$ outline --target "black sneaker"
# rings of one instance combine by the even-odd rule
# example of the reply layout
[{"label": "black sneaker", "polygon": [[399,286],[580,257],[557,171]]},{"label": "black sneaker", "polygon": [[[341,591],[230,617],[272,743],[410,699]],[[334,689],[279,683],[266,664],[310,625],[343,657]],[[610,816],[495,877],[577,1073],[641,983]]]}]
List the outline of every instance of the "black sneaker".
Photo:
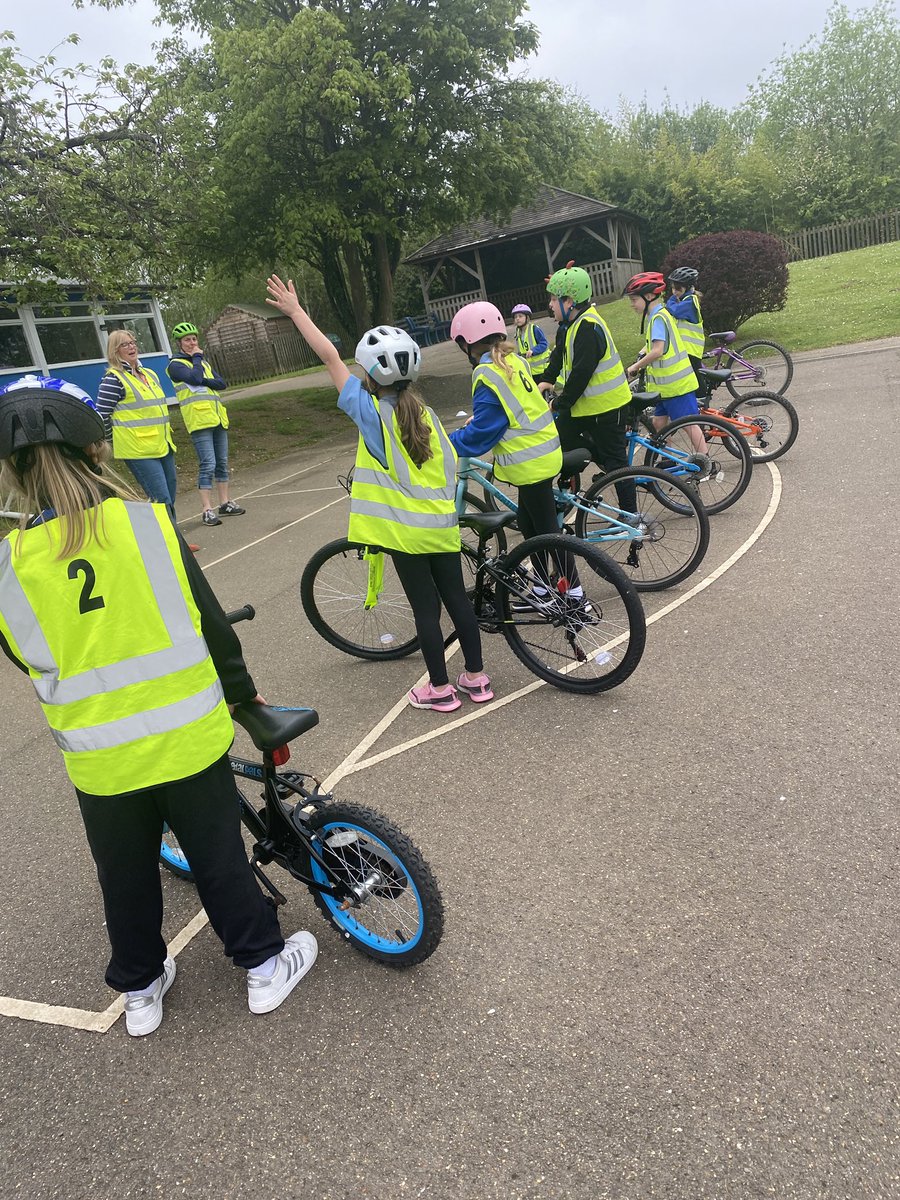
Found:
[{"label": "black sneaker", "polygon": [[243,515],[247,511],[242,507],[229,500],[224,504],[219,506],[218,511],[220,515]]},{"label": "black sneaker", "polygon": [[223,524],[213,509],[208,509],[204,511],[202,519],[204,525],[211,526],[217,526]]}]

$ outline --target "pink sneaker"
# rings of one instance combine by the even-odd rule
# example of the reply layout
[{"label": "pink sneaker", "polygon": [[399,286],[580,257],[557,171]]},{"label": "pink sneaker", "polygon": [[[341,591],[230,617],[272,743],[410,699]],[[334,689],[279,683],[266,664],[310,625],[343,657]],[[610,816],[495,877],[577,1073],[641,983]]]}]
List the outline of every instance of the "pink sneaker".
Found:
[{"label": "pink sneaker", "polygon": [[476,703],[482,703],[492,700],[494,696],[489,677],[484,673],[474,676],[470,676],[466,673],[461,673],[458,678],[457,683],[458,688],[465,693]]},{"label": "pink sneaker", "polygon": [[407,695],[408,702],[414,707],[422,709],[430,709],[441,712],[451,712],[462,706],[455,689],[447,684],[449,690],[445,692],[437,691],[430,682],[422,687],[410,690]]}]

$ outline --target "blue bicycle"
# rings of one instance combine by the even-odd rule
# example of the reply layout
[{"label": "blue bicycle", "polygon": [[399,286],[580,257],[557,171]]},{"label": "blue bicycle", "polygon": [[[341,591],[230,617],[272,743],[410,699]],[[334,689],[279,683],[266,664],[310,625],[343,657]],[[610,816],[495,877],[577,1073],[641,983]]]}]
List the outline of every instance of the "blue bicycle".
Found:
[{"label": "blue bicycle", "polygon": [[[691,575],[702,562],[709,544],[709,521],[704,507],[689,484],[662,469],[628,467],[604,474],[585,492],[580,491],[580,475],[590,461],[589,450],[576,449],[564,453],[560,479],[554,490],[561,528],[600,548],[617,562],[638,591],[657,591],[673,586]],[[497,484],[491,464],[475,458],[461,459],[458,466],[457,509],[461,513],[488,509],[518,511],[514,488]],[[628,512],[617,505],[623,484],[634,486],[638,511]],[[494,553],[500,553],[506,548],[502,529],[495,533]],[[469,488],[477,484],[485,498],[482,503]]]}]

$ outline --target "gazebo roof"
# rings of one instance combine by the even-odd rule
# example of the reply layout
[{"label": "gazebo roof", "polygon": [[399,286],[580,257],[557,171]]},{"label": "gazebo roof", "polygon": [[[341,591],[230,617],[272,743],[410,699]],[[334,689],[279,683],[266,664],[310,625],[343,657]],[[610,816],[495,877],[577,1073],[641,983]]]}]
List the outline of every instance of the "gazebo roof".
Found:
[{"label": "gazebo roof", "polygon": [[517,207],[502,225],[486,219],[481,219],[455,228],[433,239],[404,260],[407,264],[419,264],[461,251],[495,243],[502,240],[509,241],[526,236],[616,213],[638,220],[636,216],[614,205],[549,185],[541,184],[533,201],[529,204]]}]

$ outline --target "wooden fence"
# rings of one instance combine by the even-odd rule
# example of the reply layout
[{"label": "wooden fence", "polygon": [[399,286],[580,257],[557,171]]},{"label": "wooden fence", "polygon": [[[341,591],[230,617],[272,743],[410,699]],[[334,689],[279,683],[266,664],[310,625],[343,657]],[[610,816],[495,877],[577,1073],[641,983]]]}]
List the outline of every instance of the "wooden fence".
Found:
[{"label": "wooden fence", "polygon": [[835,223],[781,235],[780,239],[786,248],[790,261],[803,260],[900,240],[900,208],[874,216],[853,219],[842,223]]},{"label": "wooden fence", "polygon": [[248,338],[205,349],[206,355],[214,369],[231,385],[247,383],[277,375],[298,372],[310,367],[322,366],[320,361],[302,337],[296,333],[276,334],[268,340]]}]

